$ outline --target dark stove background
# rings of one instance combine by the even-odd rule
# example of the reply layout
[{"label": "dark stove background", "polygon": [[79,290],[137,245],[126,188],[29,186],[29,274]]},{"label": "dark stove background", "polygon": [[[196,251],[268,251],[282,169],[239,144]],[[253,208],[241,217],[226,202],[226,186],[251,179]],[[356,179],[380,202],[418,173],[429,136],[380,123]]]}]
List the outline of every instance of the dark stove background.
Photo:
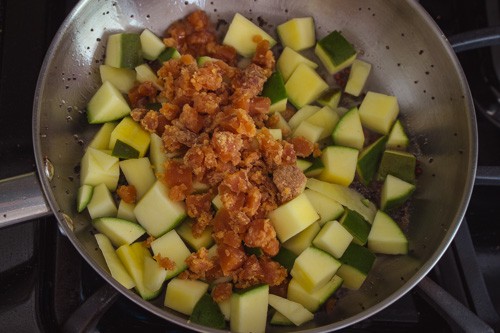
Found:
[{"label": "dark stove background", "polygon": [[[6,332],[34,332],[39,331],[56,332],[77,306],[103,284],[102,280],[81,258],[65,238],[59,234],[56,220],[51,217],[0,230],[0,328]],[[39,70],[44,56],[52,38],[65,17],[78,1],[72,0],[0,0],[0,179],[35,170],[31,134],[31,120],[33,95]],[[498,284],[500,276],[500,191],[497,187],[476,186],[467,215],[468,222],[480,266],[496,310],[500,312],[500,288]],[[347,330],[351,332],[398,332],[404,330],[410,332],[447,332],[451,329],[442,318],[415,293],[411,292],[394,305],[367,321]],[[456,0],[426,0],[421,2],[440,26],[447,36],[487,26],[487,17],[496,14],[486,11],[487,6],[499,5],[497,0],[470,1]],[[103,318],[97,327],[100,332],[110,332],[147,330],[151,332],[176,332],[185,331],[151,315],[121,296]],[[491,49],[464,52],[459,57],[466,73],[474,96],[488,107],[494,107],[495,99],[491,97],[491,87],[499,88]],[[480,145],[479,165],[500,165],[500,130],[490,122],[483,113],[478,112],[478,121]],[[439,265],[430,276],[438,281],[442,279]],[[466,292],[462,295],[466,302],[471,299]]]}]

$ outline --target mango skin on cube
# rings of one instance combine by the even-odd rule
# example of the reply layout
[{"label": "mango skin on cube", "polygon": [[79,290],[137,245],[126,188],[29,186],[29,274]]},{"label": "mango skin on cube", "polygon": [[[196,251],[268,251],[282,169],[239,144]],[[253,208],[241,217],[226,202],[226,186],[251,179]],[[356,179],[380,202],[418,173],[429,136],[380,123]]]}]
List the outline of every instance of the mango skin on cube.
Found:
[{"label": "mango skin on cube", "polygon": [[139,157],[144,157],[149,147],[150,141],[150,134],[142,128],[140,124],[136,122],[130,117],[124,117],[120,122],[115,128],[111,134],[109,146],[110,149],[113,149],[118,139],[119,140],[133,148],[139,152]]},{"label": "mango skin on cube", "polygon": [[381,134],[388,134],[399,113],[399,105],[396,97],[368,91],[359,108],[359,114],[362,124],[369,129]]}]

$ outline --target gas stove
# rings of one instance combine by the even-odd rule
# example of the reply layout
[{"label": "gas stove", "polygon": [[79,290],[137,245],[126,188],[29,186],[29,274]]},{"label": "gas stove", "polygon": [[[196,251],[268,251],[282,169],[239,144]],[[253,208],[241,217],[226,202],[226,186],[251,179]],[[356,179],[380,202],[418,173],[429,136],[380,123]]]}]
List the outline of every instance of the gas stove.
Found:
[{"label": "gas stove", "polygon": [[[500,145],[500,101],[500,46],[459,52],[459,59],[466,73],[476,103],[479,137],[479,175],[465,219],[453,243],[433,270],[420,286],[386,309],[366,320],[344,330],[346,332],[414,332],[475,332],[500,330],[500,233]],[[102,304],[102,315],[95,324],[83,322],[78,316],[85,302],[106,290],[106,283],[80,256],[69,242],[60,232],[54,217],[50,216],[0,229],[0,328],[5,332],[31,332],[84,331],[91,326],[93,332],[147,331],[152,332],[188,332],[185,328],[178,327],[149,313],[122,296],[111,304]],[[34,90],[41,63],[52,38],[65,17],[78,1],[72,0],[10,1],[0,0],[0,179],[35,171],[31,134],[31,116]],[[432,1],[422,0],[421,3],[436,21],[447,36],[458,36],[450,40],[467,45],[461,33],[499,25],[500,18],[499,2],[494,0],[469,1],[459,0]],[[440,298],[442,305],[428,299],[427,294],[445,292]],[[452,320],[450,313],[458,314],[458,320]]]}]

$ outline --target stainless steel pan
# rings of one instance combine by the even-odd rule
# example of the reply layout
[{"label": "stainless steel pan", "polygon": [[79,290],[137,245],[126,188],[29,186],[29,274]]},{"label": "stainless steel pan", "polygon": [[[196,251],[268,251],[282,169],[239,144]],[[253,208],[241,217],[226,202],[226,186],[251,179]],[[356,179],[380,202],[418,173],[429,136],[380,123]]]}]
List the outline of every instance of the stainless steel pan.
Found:
[{"label": "stainless steel pan", "polygon": [[[415,286],[430,270],[448,246],[457,231],[468,203],[476,171],[477,149],[476,123],[469,90],[458,62],[446,39],[433,21],[415,1],[392,0],[380,1],[356,0],[252,0],[138,0],[100,1],[84,0],[79,3],[65,21],[53,41],[41,69],[34,103],[33,122],[33,138],[40,181],[48,204],[60,223],[60,227],[81,254],[114,288],[139,305],[165,319],[201,331],[209,331],[204,327],[189,324],[186,317],[163,307],[161,297],[155,302],[146,302],[134,293],[125,289],[111,278],[93,237],[87,215],[75,213],[75,201],[78,185],[78,167],[85,145],[97,130],[97,126],[89,126],[83,113],[86,103],[99,85],[98,65],[103,60],[107,35],[120,31],[140,31],[146,27],[160,35],[170,23],[197,8],[205,9],[214,21],[229,22],[236,11],[265,24],[264,28],[273,34],[277,24],[293,17],[314,16],[319,37],[335,29],[340,30],[361,52],[361,58],[373,64],[373,71],[368,83],[368,89],[398,96],[402,120],[409,130],[412,139],[421,149],[419,160],[422,171],[415,194],[409,230],[410,252],[408,256],[380,257],[361,290],[349,293],[339,300],[331,317],[318,316],[316,320],[298,328],[269,328],[273,332],[304,330],[311,332],[329,331],[345,327],[370,316],[392,303]],[[24,219],[24,215],[43,214],[47,209],[44,200],[37,195],[36,177],[22,177],[33,190],[31,211],[26,211],[24,202],[0,201],[0,209],[6,212],[0,219],[6,225]],[[8,186],[12,189],[19,188],[19,180],[1,183],[2,197]],[[22,190],[19,195],[21,199],[30,196]],[[228,25],[220,24],[222,34]]]}]

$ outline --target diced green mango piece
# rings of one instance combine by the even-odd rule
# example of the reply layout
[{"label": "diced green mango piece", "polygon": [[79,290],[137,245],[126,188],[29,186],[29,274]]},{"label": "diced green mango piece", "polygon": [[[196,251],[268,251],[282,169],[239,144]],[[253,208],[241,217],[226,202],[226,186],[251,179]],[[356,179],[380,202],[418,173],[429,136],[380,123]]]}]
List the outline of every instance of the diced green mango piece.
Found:
[{"label": "diced green mango piece", "polygon": [[107,41],[105,63],[107,65],[118,68],[134,68],[142,61],[141,46],[141,42],[139,34],[133,33],[117,33],[109,36]]},{"label": "diced green mango piece", "polygon": [[368,249],[376,253],[395,255],[400,254],[408,254],[408,239],[395,221],[388,215],[382,211],[378,211],[376,215],[369,235],[368,236]]},{"label": "diced green mango piece", "polygon": [[365,85],[371,70],[372,65],[359,59],[355,59],[352,64],[350,73],[344,91],[349,94],[357,97],[360,95]]},{"label": "diced green mango piece", "polygon": [[393,150],[387,150],[383,153],[378,172],[378,180],[384,180],[387,175],[390,174],[400,179],[409,183],[415,183],[415,178],[416,158],[413,154],[405,152]]},{"label": "diced green mango piece", "polygon": [[271,105],[268,112],[280,112],[286,110],[287,102],[287,95],[284,82],[283,77],[279,71],[275,71],[267,80],[264,85],[262,92],[262,96],[268,97],[271,101]]},{"label": "diced green mango piece", "polygon": [[132,203],[128,203],[122,200],[119,203],[118,207],[117,218],[118,218],[130,221],[135,223],[138,221],[137,220],[133,211],[136,205]]},{"label": "diced green mango piece", "polygon": [[346,210],[339,223],[353,236],[353,242],[360,245],[365,245],[367,240],[368,234],[369,234],[371,225],[357,212],[349,209]]},{"label": "diced green mango piece", "polygon": [[231,317],[230,324],[230,328],[232,332],[253,333],[264,333],[266,329],[269,297],[269,285],[259,285],[245,290],[236,291],[231,295],[230,308]]},{"label": "diced green mango piece", "polygon": [[341,265],[339,261],[329,254],[321,250],[314,247],[309,247],[298,256],[290,273],[291,276],[297,280],[306,291],[313,292],[321,288],[330,280],[331,280]]},{"label": "diced green mango piece", "polygon": [[213,245],[214,241],[212,237],[212,228],[209,226],[197,237],[194,236],[192,232],[193,221],[188,220],[183,222],[180,226],[175,229],[179,235],[192,249],[196,251],[203,247],[208,249]]},{"label": "diced green mango piece", "polygon": [[399,113],[399,105],[396,97],[368,91],[359,108],[359,115],[363,126],[371,130],[384,135],[389,133],[390,130]]},{"label": "diced green mango piece", "polygon": [[408,147],[409,143],[409,139],[400,120],[398,118],[394,124],[389,134],[388,139],[386,146],[388,149],[404,150]]},{"label": "diced green mango piece", "polygon": [[270,323],[271,325],[286,326],[290,326],[294,325],[293,322],[286,317],[282,314],[280,312],[276,311],[271,318]]},{"label": "diced green mango piece", "polygon": [[322,181],[312,178],[308,178],[306,185],[306,187],[316,191],[338,202],[343,206],[355,211],[362,215],[364,219],[370,223],[372,222],[376,213],[376,206],[371,202],[362,196],[360,193],[353,189],[340,185]]},{"label": "diced green mango piece", "polygon": [[163,142],[160,136],[155,133],[150,133],[150,141],[149,156],[153,169],[155,175],[164,172],[164,164],[168,158],[164,148]]},{"label": "diced green mango piece", "polygon": [[120,91],[115,87],[114,87],[110,81],[105,81],[90,100],[87,106],[87,119],[90,124],[103,123],[120,119],[129,114],[131,110],[127,102]]},{"label": "diced green mango piece", "polygon": [[185,260],[191,255],[191,251],[187,247],[178,234],[175,230],[171,230],[162,236],[154,240],[151,244],[151,248],[154,254],[155,255],[159,255],[164,258],[168,258],[175,263],[175,268],[170,270],[166,270],[167,272],[165,279],[169,279],[177,275],[181,272],[185,270],[187,267]]},{"label": "diced green mango piece", "polygon": [[282,52],[276,63],[276,67],[281,73],[285,82],[288,80],[299,64],[305,64],[311,68],[315,70],[318,66],[316,63],[310,60],[299,53],[295,51],[289,47],[285,47]]},{"label": "diced green mango piece", "polygon": [[102,217],[93,220],[92,225],[100,232],[107,236],[114,246],[118,247],[125,244],[131,244],[143,235],[145,234],[145,230],[139,224],[126,220],[120,218],[110,217]]},{"label": "diced green mango piece", "polygon": [[149,30],[145,29],[140,35],[140,39],[142,52],[143,57],[148,60],[155,60],[166,48],[166,47],[162,40]]},{"label": "diced green mango piece", "polygon": [[289,100],[295,107],[300,108],[316,100],[324,92],[328,89],[328,85],[314,69],[303,63],[302,63],[297,66],[286,83],[285,86]]},{"label": "diced green mango piece", "polygon": [[255,52],[258,41],[263,39],[269,41],[270,47],[274,46],[276,42],[272,37],[259,27],[239,13],[235,13],[233,19],[223,40],[223,45],[229,45],[235,48],[237,53],[245,57],[251,57]]},{"label": "diced green mango piece", "polygon": [[324,167],[324,168],[318,178],[321,180],[339,184],[345,186],[349,186],[354,179],[359,152],[358,150],[353,148],[340,146],[328,146],[323,151],[321,157]]},{"label": "diced green mango piece", "polygon": [[349,231],[345,228],[337,221],[327,221],[323,226],[314,239],[312,243],[314,246],[327,252],[336,258],[340,258],[343,254],[353,239],[353,237]]},{"label": "diced green mango piece", "polygon": [[324,165],[322,159],[321,161],[321,157],[313,158],[311,166],[304,170],[304,174],[308,177],[315,177],[319,176],[324,169]]},{"label": "diced green mango piece", "polygon": [[95,234],[96,241],[103,255],[107,265],[112,277],[126,288],[130,289],[134,287],[135,283],[116,254],[115,250],[112,245],[110,240],[103,234]]},{"label": "diced green mango piece", "polygon": [[315,35],[315,30],[314,19],[311,17],[304,17],[300,18],[295,18],[288,20],[288,21],[277,26],[277,32],[281,41],[283,45],[291,48],[296,51],[300,51],[311,47],[315,45],[316,40]]},{"label": "diced green mango piece", "polygon": [[312,162],[311,162],[307,160],[298,158],[296,161],[297,168],[298,167],[303,171],[304,171],[312,165]]},{"label": "diced green mango piece", "polygon": [[184,202],[173,201],[169,198],[168,189],[161,181],[156,181],[137,204],[134,210],[134,213],[138,221],[147,231],[151,236],[158,237],[171,230],[177,226],[186,216],[186,208]]},{"label": "diced green mango piece", "polygon": [[118,68],[106,65],[100,65],[99,69],[102,82],[109,81],[122,93],[126,94],[133,88],[136,82],[136,73],[133,69],[125,68]]},{"label": "diced green mango piece", "polygon": [[124,159],[138,158],[139,156],[139,151],[136,149],[118,139],[117,139],[114,146],[111,154],[119,158]]},{"label": "diced green mango piece", "polygon": [[319,141],[324,130],[324,128],[320,126],[304,121],[299,124],[295,130],[292,135],[292,137],[302,137],[306,139],[312,143],[316,143]]},{"label": "diced green mango piece", "polygon": [[324,286],[313,292],[309,292],[303,288],[301,284],[297,280],[292,278],[289,283],[287,293],[287,298],[291,300],[301,304],[308,310],[312,312],[316,312],[323,303],[339,289],[342,285],[343,279],[336,275],[334,275],[332,279],[325,284]]},{"label": "diced green mango piece", "polygon": [[79,213],[83,211],[86,208],[92,197],[93,191],[93,186],[84,184],[79,187],[77,194],[77,210]]},{"label": "diced green mango piece", "polygon": [[318,221],[319,225],[322,226],[328,221],[333,221],[340,217],[344,213],[344,209],[342,205],[336,201],[325,195],[319,192],[307,188],[304,192],[310,201],[320,217]]},{"label": "diced green mango piece", "polygon": [[102,183],[94,187],[94,188],[91,200],[87,203],[87,209],[91,218],[96,219],[102,217],[115,217],[117,213],[117,208],[114,200],[109,190],[106,185]]},{"label": "diced green mango piece", "polygon": [[177,59],[181,57],[180,53],[174,48],[172,47],[167,47],[164,51],[160,53],[157,59],[159,61],[162,63],[171,59]]},{"label": "diced green mango piece", "polygon": [[296,255],[300,255],[306,248],[310,247],[314,238],[320,230],[320,225],[316,222],[305,229],[282,244],[282,248],[283,247],[291,251]]},{"label": "diced green mango piece", "polygon": [[116,127],[117,123],[113,122],[107,122],[109,123],[104,123],[99,130],[94,136],[92,140],[89,145],[89,147],[100,150],[107,150],[109,146],[109,142],[111,134],[111,133],[114,129]]},{"label": "diced green mango piece", "polygon": [[135,187],[137,194],[137,199],[140,200],[146,193],[156,181],[156,177],[154,175],[152,167],[148,158],[144,157],[142,158],[134,159],[130,159],[119,162],[120,167],[129,185],[133,185]]},{"label": "diced green mango piece", "polygon": [[281,242],[284,242],[300,232],[316,221],[319,217],[306,195],[302,193],[293,199],[280,206],[270,213],[269,217],[276,231],[278,237]]},{"label": "diced green mango piece", "polygon": [[320,135],[319,140],[329,137],[331,135],[339,120],[339,115],[332,109],[328,106],[325,106],[305,120],[306,122],[322,128],[323,130]]},{"label": "diced green mango piece", "polygon": [[357,108],[352,108],[340,118],[333,132],[332,136],[334,144],[354,148],[360,150],[364,147],[365,138],[359,113]]},{"label": "diced green mango piece", "polygon": [[168,283],[165,296],[164,305],[174,310],[187,315],[191,315],[197,303],[207,292],[209,285],[206,283],[198,280],[182,279],[174,278]]},{"label": "diced green mango piece", "polygon": [[225,329],[226,325],[225,318],[218,305],[212,298],[209,294],[204,294],[196,304],[192,312],[189,320],[193,323],[215,328],[218,329]]},{"label": "diced green mango piece", "polygon": [[366,185],[369,185],[373,179],[378,169],[381,157],[384,151],[387,140],[387,136],[382,136],[370,145],[363,150],[360,154],[358,159],[356,171],[360,181]]},{"label": "diced green mango piece", "polygon": [[404,181],[389,174],[386,177],[386,178],[382,187],[381,197],[381,201],[380,205],[382,211],[388,211],[403,204],[412,194],[415,191],[416,187],[415,185]]},{"label": "diced green mango piece", "polygon": [[327,106],[334,110],[338,107],[342,94],[341,90],[337,88],[329,88],[328,90],[319,97],[317,101],[320,105],[325,106]]},{"label": "diced green mango piece", "polygon": [[316,54],[322,62],[330,74],[333,74],[351,65],[356,58],[356,51],[352,45],[343,37],[341,33],[337,31],[334,31],[329,34],[317,42],[315,49]]},{"label": "diced green mango piece", "polygon": [[363,246],[353,243],[351,243],[344,253],[340,260],[342,262],[342,266],[338,269],[337,273],[344,281],[342,286],[355,290],[359,289],[365,280],[371,269],[376,258],[376,257],[370,250]]},{"label": "diced green mango piece", "polygon": [[97,186],[102,183],[106,185],[109,190],[113,191],[116,189],[120,173],[118,161],[119,162],[118,158],[105,153],[105,152],[89,147],[83,157],[81,162],[80,177],[80,184],[85,185]]},{"label": "diced green mango piece", "polygon": [[113,150],[118,139],[127,145],[133,148],[139,152],[139,157],[144,157],[149,147],[150,141],[150,135],[147,131],[142,128],[140,124],[136,122],[130,117],[124,117],[120,122],[115,128],[112,132],[110,137],[109,148]]},{"label": "diced green mango piece", "polygon": [[304,121],[308,118],[310,117],[320,110],[320,108],[316,106],[310,105],[305,105],[299,109],[289,120],[288,123],[291,129],[294,130]]},{"label": "diced green mango piece", "polygon": [[293,322],[297,326],[301,325],[306,322],[310,321],[314,318],[314,314],[308,310],[301,304],[279,296],[270,293],[269,298],[269,305],[275,309]]}]

